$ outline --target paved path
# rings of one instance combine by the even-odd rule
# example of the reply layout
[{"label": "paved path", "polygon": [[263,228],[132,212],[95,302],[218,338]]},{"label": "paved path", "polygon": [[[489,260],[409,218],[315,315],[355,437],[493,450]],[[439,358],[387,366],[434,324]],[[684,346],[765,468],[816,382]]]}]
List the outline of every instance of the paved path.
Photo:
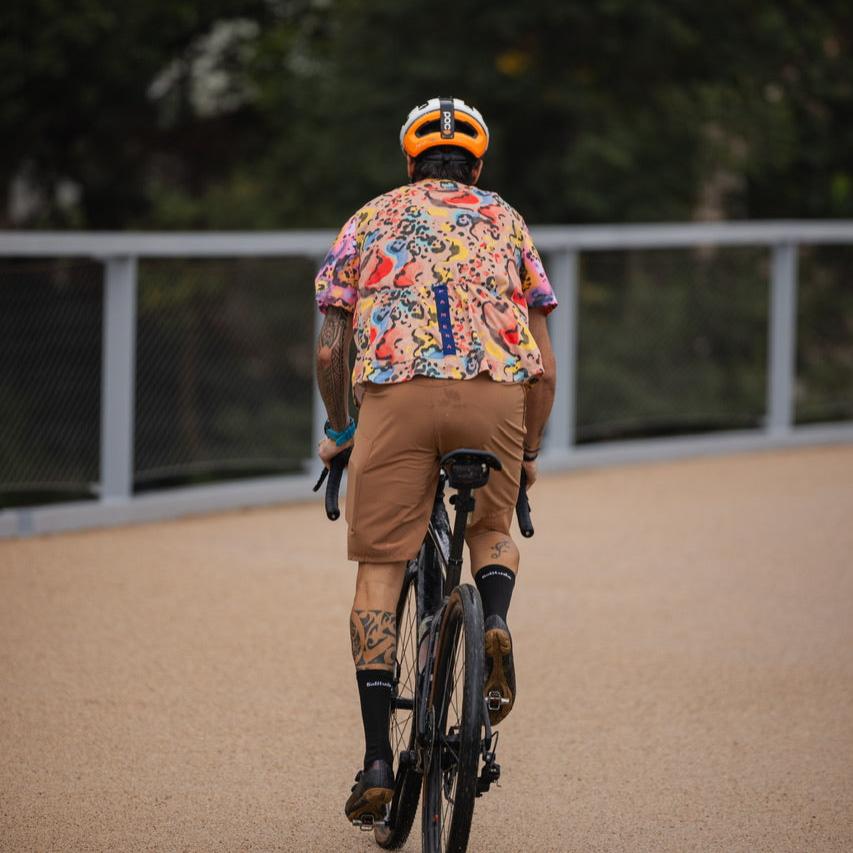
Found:
[{"label": "paved path", "polygon": [[[471,851],[777,852],[853,851],[853,446],[712,459],[585,472],[544,479],[532,493],[538,535],[523,547],[523,573],[510,614],[516,639],[520,689],[516,710],[503,726],[504,785],[477,803]],[[0,542],[0,848],[4,851],[369,851],[373,842],[347,826],[340,812],[360,753],[359,724],[347,629],[352,572],[342,560],[344,526],[323,521],[319,504],[306,504],[108,531]]]}]

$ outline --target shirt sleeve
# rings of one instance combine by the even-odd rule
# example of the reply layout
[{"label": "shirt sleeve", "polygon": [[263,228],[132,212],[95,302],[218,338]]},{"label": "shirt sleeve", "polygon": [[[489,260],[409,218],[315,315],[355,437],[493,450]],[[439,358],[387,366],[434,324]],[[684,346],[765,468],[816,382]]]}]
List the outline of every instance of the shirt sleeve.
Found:
[{"label": "shirt sleeve", "polygon": [[533,242],[526,224],[523,224],[523,241],[521,249],[522,258],[521,279],[522,287],[526,302],[529,307],[542,309],[547,314],[557,307],[558,303],[544,268],[540,255]]},{"label": "shirt sleeve", "polygon": [[315,279],[315,300],[320,311],[325,314],[330,307],[337,307],[352,313],[357,302],[359,271],[359,252],[357,242],[357,214],[351,217],[341,230],[325,258]]}]

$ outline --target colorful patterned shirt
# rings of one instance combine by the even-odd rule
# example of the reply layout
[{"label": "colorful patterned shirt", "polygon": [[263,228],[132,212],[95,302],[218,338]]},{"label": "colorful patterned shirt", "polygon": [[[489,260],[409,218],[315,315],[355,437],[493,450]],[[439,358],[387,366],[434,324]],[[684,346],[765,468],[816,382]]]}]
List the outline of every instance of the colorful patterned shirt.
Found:
[{"label": "colorful patterned shirt", "polygon": [[495,381],[524,382],[543,374],[540,352],[529,330],[528,307],[551,311],[557,303],[538,253],[521,216],[495,193],[450,181],[425,180],[390,191],[363,206],[345,224],[324,261],[315,281],[316,299],[321,312],[336,306],[352,312],[357,353],[352,382],[398,383],[420,376],[466,380],[487,371]]}]

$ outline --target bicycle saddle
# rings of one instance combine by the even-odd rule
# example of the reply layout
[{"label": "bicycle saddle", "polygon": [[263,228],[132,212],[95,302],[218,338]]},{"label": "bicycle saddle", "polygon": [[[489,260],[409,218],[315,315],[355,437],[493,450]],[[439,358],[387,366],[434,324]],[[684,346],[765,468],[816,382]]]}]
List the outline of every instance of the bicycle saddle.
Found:
[{"label": "bicycle saddle", "polygon": [[502,470],[501,461],[492,453],[480,450],[461,448],[444,455],[440,461],[440,466],[445,473],[449,484],[453,489],[470,488],[478,488],[486,484],[489,478],[490,470]]}]

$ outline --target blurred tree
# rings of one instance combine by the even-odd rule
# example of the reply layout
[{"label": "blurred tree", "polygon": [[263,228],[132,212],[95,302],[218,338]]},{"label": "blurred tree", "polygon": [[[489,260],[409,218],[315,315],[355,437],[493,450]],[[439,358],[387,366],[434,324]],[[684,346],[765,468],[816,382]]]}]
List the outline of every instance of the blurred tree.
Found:
[{"label": "blurred tree", "polygon": [[214,0],[134,0],[119,7],[104,0],[16,0],[4,8],[0,63],[0,178],[7,192],[6,225],[101,227],[275,227],[335,224],[367,198],[403,180],[396,132],[409,107],[439,92],[454,93],[481,107],[494,133],[484,181],[503,193],[533,221],[570,222],[853,215],[853,58],[853,12],[847,0],[759,0],[746,6],[733,0],[704,5],[690,0],[495,3],[478,0]]},{"label": "blurred tree", "polygon": [[97,0],[12,0],[0,11],[0,179],[7,195],[5,224],[123,228],[134,222],[154,225],[156,214],[150,203],[151,183],[157,176],[179,182],[185,192],[194,192],[231,165],[231,159],[251,144],[251,127],[241,127],[232,115],[231,122],[181,109],[168,124],[158,120],[157,102],[151,91],[155,79],[218,21],[247,15],[263,21],[268,12],[262,0],[133,0],[120,4]]}]

